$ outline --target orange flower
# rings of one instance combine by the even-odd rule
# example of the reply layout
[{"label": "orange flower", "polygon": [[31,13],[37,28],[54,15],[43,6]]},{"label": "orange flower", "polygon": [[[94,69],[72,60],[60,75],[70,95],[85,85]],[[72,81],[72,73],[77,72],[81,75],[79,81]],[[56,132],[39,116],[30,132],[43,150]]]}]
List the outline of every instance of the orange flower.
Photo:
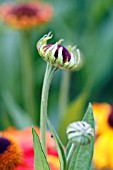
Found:
[{"label": "orange flower", "polygon": [[94,116],[96,123],[96,131],[97,135],[101,135],[99,134],[106,132],[104,131],[112,130],[113,126],[113,111],[112,106],[106,103],[94,103],[93,106]]},{"label": "orange flower", "polygon": [[102,134],[97,138],[95,142],[94,153],[94,164],[96,168],[101,169],[108,169],[113,170],[113,131],[106,131],[106,132]]},{"label": "orange flower", "polygon": [[113,107],[110,105],[106,103],[96,103],[94,104],[93,105],[94,117],[96,121],[96,129],[97,137],[95,142],[94,153],[94,164],[97,169],[108,169],[113,170]]},{"label": "orange flower", "polygon": [[[34,153],[32,139],[32,132],[31,128],[27,128],[23,130],[19,130],[13,129],[12,128],[5,131],[0,132],[0,169],[5,170],[33,170],[34,158]],[[60,168],[60,166],[58,156],[53,139],[52,140],[51,135],[48,131],[46,135],[47,139],[47,157],[51,170],[59,170]],[[34,129],[36,129],[39,136],[40,136],[38,127]]]},{"label": "orange flower", "polygon": [[31,28],[42,24],[45,23],[46,23],[51,19],[53,12],[51,5],[47,4],[43,4],[39,2],[37,3],[33,2],[35,3],[12,4],[6,4],[2,5],[0,11],[1,9],[0,15],[4,22],[14,27],[14,28],[21,29]]}]

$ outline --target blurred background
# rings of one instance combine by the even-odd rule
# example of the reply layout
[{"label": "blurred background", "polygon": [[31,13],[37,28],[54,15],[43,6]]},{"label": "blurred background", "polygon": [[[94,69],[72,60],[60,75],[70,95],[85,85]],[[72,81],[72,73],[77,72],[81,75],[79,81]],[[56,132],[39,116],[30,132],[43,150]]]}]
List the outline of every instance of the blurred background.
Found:
[{"label": "blurred background", "polygon": [[[64,39],[63,46],[71,45],[77,45],[81,52],[82,56],[82,66],[75,71],[68,73],[67,71],[59,69],[55,74],[52,81],[49,98],[48,111],[49,116],[64,143],[66,140],[65,133],[66,125],[75,120],[81,120],[89,102],[106,102],[112,105],[113,101],[113,25],[113,0],[72,0],[68,1],[62,0],[51,0],[40,2],[52,5],[53,10],[53,14],[47,22],[43,23],[43,22],[32,28],[24,29],[16,28],[5,21],[1,11],[5,10],[5,8],[1,9],[4,3],[8,3],[9,6],[14,3],[30,3],[34,1],[27,1],[25,2],[21,0],[16,1],[0,0],[0,14],[1,18],[0,23],[0,130],[13,126],[20,129],[35,124],[39,126],[40,114],[40,103],[42,86],[46,65],[46,63],[39,55],[36,48],[36,43],[42,36],[50,31],[54,33],[53,39],[49,41],[53,43],[62,38]],[[36,0],[35,3],[40,3]]]}]

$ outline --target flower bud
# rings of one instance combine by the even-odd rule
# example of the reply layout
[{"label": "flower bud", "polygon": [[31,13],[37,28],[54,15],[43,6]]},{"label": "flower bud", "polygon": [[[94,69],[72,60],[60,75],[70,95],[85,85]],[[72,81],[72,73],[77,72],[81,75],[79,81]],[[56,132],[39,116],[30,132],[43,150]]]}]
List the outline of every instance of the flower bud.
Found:
[{"label": "flower bud", "polygon": [[79,122],[74,122],[70,124],[67,128],[67,132],[66,130],[67,136],[69,141],[76,144],[77,145],[85,145],[90,143],[94,137],[95,135],[94,136],[94,131],[92,127],[87,122],[81,121],[77,121]]},{"label": "flower bud", "polygon": [[[56,67],[59,67],[63,69],[71,69],[71,70],[76,68],[80,62],[80,53],[79,49],[76,49],[76,47],[73,47],[69,46],[66,48],[60,44],[62,41],[62,39],[57,42],[54,44],[47,44],[47,41],[52,38],[53,35],[52,35],[50,31],[47,35],[45,35],[38,41],[37,46],[38,51],[41,57],[52,65]],[[76,50],[75,51],[75,52],[72,51]]]}]

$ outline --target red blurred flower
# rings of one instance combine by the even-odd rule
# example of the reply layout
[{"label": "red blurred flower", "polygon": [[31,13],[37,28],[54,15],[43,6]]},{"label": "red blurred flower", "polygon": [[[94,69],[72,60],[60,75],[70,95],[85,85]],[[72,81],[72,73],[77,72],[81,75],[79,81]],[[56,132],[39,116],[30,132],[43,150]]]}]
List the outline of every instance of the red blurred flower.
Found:
[{"label": "red blurred flower", "polygon": [[[27,128],[23,130],[19,130],[13,129],[12,128],[5,131],[1,132],[0,133],[0,169],[5,170],[33,170],[34,168],[33,163],[34,165],[34,154],[32,138],[32,133],[31,128]],[[47,157],[51,170],[59,170],[60,168],[60,166],[58,156],[53,139],[52,140],[51,135],[48,131],[46,135],[47,141]],[[34,129],[36,129],[39,136],[40,136],[38,127]]]},{"label": "red blurred flower", "polygon": [[40,25],[47,22],[51,19],[53,12],[52,8],[50,4],[46,4],[38,2],[39,3],[32,3],[14,4],[4,4],[2,5],[0,11],[1,9],[0,15],[4,22],[14,27],[15,28],[19,29],[23,29],[35,27],[35,26]]}]

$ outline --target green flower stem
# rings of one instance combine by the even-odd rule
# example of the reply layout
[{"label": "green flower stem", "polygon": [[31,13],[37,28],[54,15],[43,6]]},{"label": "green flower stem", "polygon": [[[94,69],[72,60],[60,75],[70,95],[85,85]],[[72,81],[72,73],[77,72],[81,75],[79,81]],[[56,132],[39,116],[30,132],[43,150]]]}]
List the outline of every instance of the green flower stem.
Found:
[{"label": "green flower stem", "polygon": [[60,119],[63,119],[64,115],[65,112],[68,104],[69,94],[70,79],[70,73],[71,75],[70,71],[64,71],[62,72],[63,76],[62,74],[61,86],[60,90],[59,105],[59,111]]},{"label": "green flower stem", "polygon": [[30,48],[31,50],[30,45],[30,36],[29,32],[25,31],[23,31],[22,34],[22,46],[21,63],[22,79],[22,86],[23,100],[25,109],[31,116],[35,121],[36,117],[35,119],[36,112],[35,97],[34,81],[33,76],[33,63]]},{"label": "green flower stem", "polygon": [[56,71],[57,68],[52,68],[52,66],[47,63],[47,64],[44,80],[42,90],[41,104],[41,108],[40,123],[41,134],[42,146],[43,150],[46,156],[46,126],[47,116],[47,112],[48,96],[49,90],[51,82],[53,76],[55,71]]},{"label": "green flower stem", "polygon": [[73,143],[71,147],[66,160],[67,162],[67,170],[68,170],[70,163],[76,148],[76,145]]}]

